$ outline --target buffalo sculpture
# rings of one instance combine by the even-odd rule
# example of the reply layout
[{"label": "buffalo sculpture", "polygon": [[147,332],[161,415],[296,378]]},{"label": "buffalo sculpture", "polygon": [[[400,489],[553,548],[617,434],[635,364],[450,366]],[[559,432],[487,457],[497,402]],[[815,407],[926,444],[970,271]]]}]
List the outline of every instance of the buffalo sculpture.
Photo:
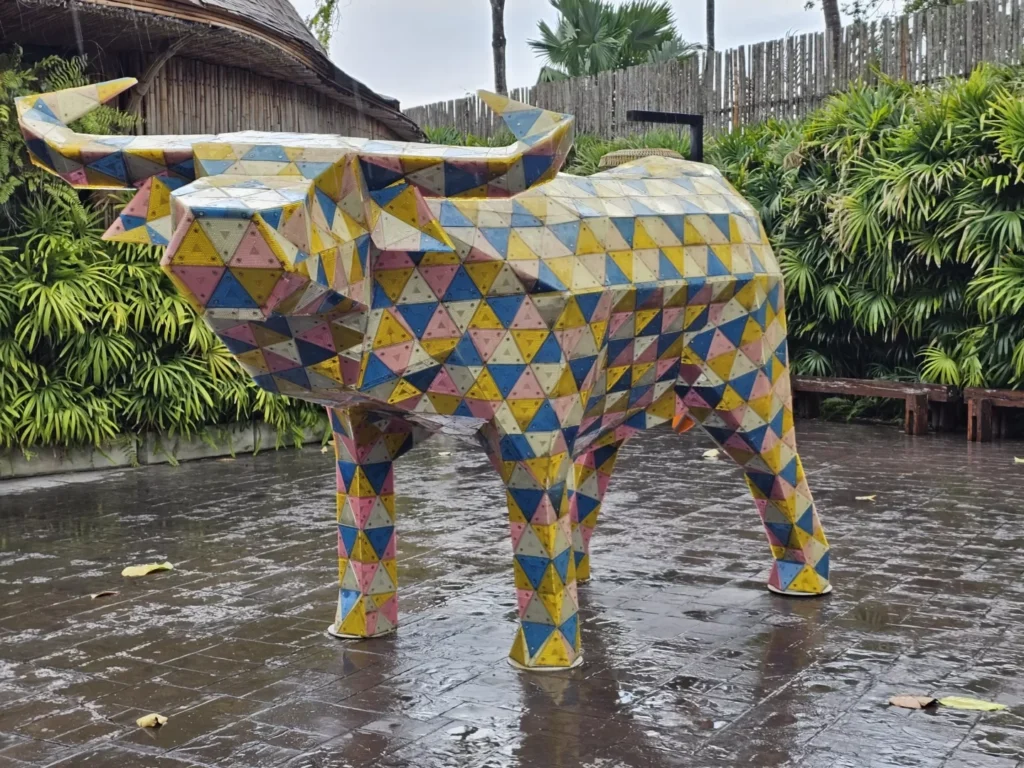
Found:
[{"label": "buffalo sculpture", "polygon": [[330,414],[336,451],[339,599],[333,635],[366,638],[391,633],[398,623],[393,461],[439,429],[454,430],[481,444],[506,486],[520,623],[509,658],[526,669],[559,669],[581,662],[577,582],[590,577],[589,544],[618,451],[627,438],[669,421],[680,431],[696,422],[743,468],[774,558],[768,588],[792,596],[829,592],[829,553],[795,445],[781,273],[756,213],[712,166],[650,156],[584,179],[559,173],[572,144],[573,118],[482,93],[517,139],[508,149],[466,148],[317,135],[246,132],[205,136],[95,136],[74,133],[67,124],[135,83],[127,79],[18,99],[17,112],[33,161],[78,188],[139,190],[106,235],[111,239],[166,246],[162,267],[260,388],[325,405]]}]

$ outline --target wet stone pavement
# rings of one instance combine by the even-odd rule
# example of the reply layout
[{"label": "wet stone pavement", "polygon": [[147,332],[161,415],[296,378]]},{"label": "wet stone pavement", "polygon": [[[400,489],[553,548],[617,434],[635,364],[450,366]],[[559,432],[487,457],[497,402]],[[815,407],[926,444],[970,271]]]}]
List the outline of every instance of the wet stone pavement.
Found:
[{"label": "wet stone pavement", "polygon": [[[397,468],[401,618],[397,636],[347,643],[326,637],[336,597],[332,459],[316,450],[0,484],[0,766],[360,768],[434,767],[649,768],[740,766],[1019,768],[1024,763],[1024,468],[1013,466],[1014,444],[970,446],[959,436],[907,437],[894,428],[804,422],[800,424],[801,446],[834,554],[833,595],[812,601],[781,598],[764,590],[770,555],[740,473],[730,463],[704,461],[705,437],[657,431],[626,446],[594,540],[593,581],[580,588],[585,662],[577,671],[544,675],[516,672],[504,661],[513,637],[515,606],[502,486],[480,452],[437,439],[403,459]],[[888,696],[904,693],[975,696],[1008,704],[1004,712],[912,711],[885,707]],[[132,580],[119,577],[123,565],[171,560],[176,570]],[[134,720],[153,711],[170,718],[159,731],[139,729]],[[120,594],[94,600],[88,594],[108,589]]]}]

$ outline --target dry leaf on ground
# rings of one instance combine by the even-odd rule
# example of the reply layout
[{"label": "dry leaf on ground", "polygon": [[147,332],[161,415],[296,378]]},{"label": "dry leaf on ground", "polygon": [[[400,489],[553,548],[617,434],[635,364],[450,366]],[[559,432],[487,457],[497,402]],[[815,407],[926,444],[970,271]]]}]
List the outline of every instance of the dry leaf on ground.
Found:
[{"label": "dry leaf on ground", "polygon": [[1014,457],[1014,464],[1024,464],[1024,458],[1018,457]]},{"label": "dry leaf on ground", "polygon": [[855,497],[857,501],[875,501],[877,497],[877,494],[871,494],[873,495],[868,495]]},{"label": "dry leaf on ground", "polygon": [[116,591],[107,590],[90,594],[90,599],[96,599],[110,596],[114,596],[120,593]]},{"label": "dry leaf on ground", "polygon": [[322,454],[326,454],[330,451],[330,447],[328,445],[324,445],[323,447],[322,445],[321,452]]},{"label": "dry leaf on ground", "polygon": [[440,457],[446,457],[451,455],[451,451],[443,451],[436,454]]},{"label": "dry leaf on ground", "polygon": [[147,575],[154,572],[162,571],[173,570],[173,565],[168,561],[163,563],[154,563],[143,565],[126,567],[121,574],[124,577],[138,577]]},{"label": "dry leaf on ground", "polygon": [[965,697],[955,697],[947,697],[939,700],[940,705],[953,709],[979,711],[997,711],[1007,709],[1006,705],[998,704],[993,702]]},{"label": "dry leaf on ground", "polygon": [[136,721],[138,726],[144,728],[157,728],[167,723],[168,718],[160,714],[152,713],[139,718]]},{"label": "dry leaf on ground", "polygon": [[703,453],[703,458],[709,460],[716,460],[719,458],[720,452],[718,449],[709,449]]},{"label": "dry leaf on ground", "polygon": [[934,705],[936,701],[933,697],[910,695],[894,696],[889,699],[889,705],[910,709],[920,709]]}]

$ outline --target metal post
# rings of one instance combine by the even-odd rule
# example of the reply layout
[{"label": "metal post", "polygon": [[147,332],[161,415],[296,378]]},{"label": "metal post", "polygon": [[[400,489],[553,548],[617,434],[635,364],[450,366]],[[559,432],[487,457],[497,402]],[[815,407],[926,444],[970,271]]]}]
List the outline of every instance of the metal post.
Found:
[{"label": "metal post", "polygon": [[691,159],[697,162],[704,162],[704,115],[640,110],[628,110],[626,119],[633,122],[640,122],[661,124],[684,125],[689,126],[691,135]]}]

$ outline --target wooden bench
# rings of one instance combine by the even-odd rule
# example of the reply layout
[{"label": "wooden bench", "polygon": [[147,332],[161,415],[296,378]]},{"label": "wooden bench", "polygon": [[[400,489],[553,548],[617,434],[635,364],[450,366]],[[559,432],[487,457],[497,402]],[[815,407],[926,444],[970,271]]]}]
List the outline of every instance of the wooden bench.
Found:
[{"label": "wooden bench", "polygon": [[968,440],[978,442],[988,442],[992,440],[994,435],[993,422],[993,412],[995,408],[1024,408],[1024,390],[1000,390],[976,388],[966,388],[962,393],[968,407]]},{"label": "wooden bench", "polygon": [[[928,430],[929,412],[929,402],[952,403],[958,400],[956,389],[950,386],[911,382],[903,382],[873,379],[869,380],[796,376],[793,382],[793,392],[821,395],[871,397],[905,400],[905,429],[907,434],[914,435],[926,434]],[[810,404],[811,408],[805,415],[816,416],[818,404],[816,397]]]}]

